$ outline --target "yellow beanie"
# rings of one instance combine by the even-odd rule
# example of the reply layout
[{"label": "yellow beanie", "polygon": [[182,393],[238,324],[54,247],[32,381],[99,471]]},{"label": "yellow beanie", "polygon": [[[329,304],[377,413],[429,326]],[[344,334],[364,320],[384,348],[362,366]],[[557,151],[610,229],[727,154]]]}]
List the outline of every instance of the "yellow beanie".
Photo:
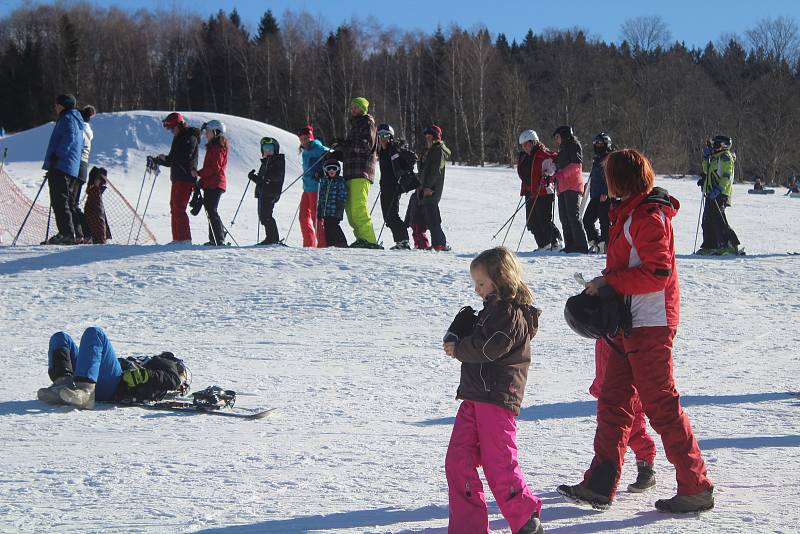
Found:
[{"label": "yellow beanie", "polygon": [[351,101],[351,105],[358,108],[362,110],[364,114],[368,113],[369,106],[369,102],[366,98],[362,97],[356,97]]}]

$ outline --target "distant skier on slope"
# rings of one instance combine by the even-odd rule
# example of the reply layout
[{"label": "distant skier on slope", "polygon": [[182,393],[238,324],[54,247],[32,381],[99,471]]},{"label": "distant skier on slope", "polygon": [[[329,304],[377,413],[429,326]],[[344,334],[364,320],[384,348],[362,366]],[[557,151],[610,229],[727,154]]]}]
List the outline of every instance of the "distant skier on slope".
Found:
[{"label": "distant skier on slope", "polygon": [[258,245],[272,245],[280,243],[280,239],[277,224],[273,214],[275,205],[280,199],[285,177],[285,155],[280,153],[280,145],[277,139],[270,137],[264,137],[260,140],[261,164],[258,171],[252,170],[248,173],[248,178],[255,183],[255,196],[258,200],[258,214],[259,220],[265,229],[265,239]]},{"label": "distant skier on slope", "polygon": [[726,215],[726,208],[731,206],[732,188],[736,156],[731,150],[732,142],[731,138],[723,135],[716,135],[712,141],[712,151],[707,160],[703,162],[703,177],[698,181],[698,185],[702,188],[704,203],[702,223],[703,239],[700,249],[695,253],[702,255],[722,255],[739,253],[740,242],[736,234],[731,228]]},{"label": "distant skier on slope", "polygon": [[69,334],[58,331],[50,337],[48,356],[48,373],[53,383],[49,386],[38,390],[38,399],[51,404],[67,404],[82,409],[94,409],[95,401],[134,402],[159,400],[172,390],[181,394],[188,392],[190,384],[190,374],[184,363],[171,352],[163,352],[157,356],[134,358],[119,358],[105,332],[99,327],[89,327],[84,332],[78,346]]},{"label": "distant skier on slope", "polygon": [[521,150],[518,157],[517,166],[517,172],[521,182],[520,196],[525,197],[525,207],[527,228],[533,235],[539,250],[560,250],[563,246],[562,236],[558,228],[553,223],[553,204],[555,200],[555,193],[552,181],[552,175],[555,170],[554,160],[558,154],[551,151],[540,141],[537,133],[533,130],[528,129],[521,132],[518,139]]},{"label": "distant skier on slope", "polygon": [[574,134],[571,126],[564,125],[556,129],[553,134],[555,142],[558,147],[558,154],[556,162],[557,171],[555,176],[558,198],[558,208],[564,239],[564,253],[588,253],[588,247],[585,231],[581,222],[580,209],[580,195],[585,194],[585,184],[582,173],[582,147]]},{"label": "distant skier on slope", "polygon": [[218,211],[218,206],[222,195],[227,188],[226,172],[229,148],[229,142],[227,137],[225,124],[217,120],[212,120],[202,125],[201,130],[206,132],[207,142],[203,166],[201,170],[192,170],[191,174],[195,178],[199,179],[198,186],[202,191],[202,202],[208,216],[209,224],[209,241],[204,245],[221,246],[225,244],[226,233]]},{"label": "distant skier on slope", "polygon": [[[589,191],[590,199],[584,214],[583,225],[587,235],[589,250],[595,253],[605,253],[607,246],[610,221],[608,216],[611,203],[604,174],[603,165],[608,155],[613,150],[611,137],[602,131],[596,135],[593,142],[594,157],[589,182]],[[598,233],[595,223],[599,221],[600,232]]]}]

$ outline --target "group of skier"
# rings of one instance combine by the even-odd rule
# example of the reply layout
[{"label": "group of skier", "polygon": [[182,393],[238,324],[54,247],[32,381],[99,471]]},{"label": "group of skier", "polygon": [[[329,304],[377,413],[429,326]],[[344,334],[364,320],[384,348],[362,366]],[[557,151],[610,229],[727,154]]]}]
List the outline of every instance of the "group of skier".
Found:
[{"label": "group of skier", "polygon": [[[570,126],[561,126],[552,134],[559,152],[551,151],[542,143],[534,130],[522,130],[518,140],[521,148],[516,167],[521,184],[520,195],[525,203],[526,227],[533,235],[539,250],[572,253],[606,253],[610,223],[609,210],[616,200],[609,195],[604,172],[606,158],[614,151],[611,137],[605,132],[598,133],[593,140],[594,155],[588,184],[584,183],[582,172],[582,147]],[[696,253],[700,255],[739,254],[739,241],[725,214],[726,207],[730,206],[735,159],[728,136],[717,135],[704,146],[702,172],[698,185],[702,188],[703,200],[702,214],[703,242]],[[563,235],[554,224],[555,195],[558,196],[558,209]]]}]

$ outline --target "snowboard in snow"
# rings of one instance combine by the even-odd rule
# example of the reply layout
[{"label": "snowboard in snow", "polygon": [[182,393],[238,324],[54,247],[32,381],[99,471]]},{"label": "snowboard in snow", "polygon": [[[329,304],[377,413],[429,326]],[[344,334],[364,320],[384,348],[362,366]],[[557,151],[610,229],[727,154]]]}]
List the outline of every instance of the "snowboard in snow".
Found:
[{"label": "snowboard in snow", "polygon": [[236,406],[230,407],[223,407],[214,409],[198,406],[189,401],[181,400],[168,400],[151,403],[144,403],[126,404],[122,406],[138,407],[146,409],[166,411],[185,412],[249,419],[253,420],[258,419],[263,419],[276,413],[277,408],[248,408]]},{"label": "snowboard in snow", "polygon": [[765,189],[759,190],[753,189],[749,189],[747,194],[759,194],[763,195],[774,194],[776,190],[772,189]]}]

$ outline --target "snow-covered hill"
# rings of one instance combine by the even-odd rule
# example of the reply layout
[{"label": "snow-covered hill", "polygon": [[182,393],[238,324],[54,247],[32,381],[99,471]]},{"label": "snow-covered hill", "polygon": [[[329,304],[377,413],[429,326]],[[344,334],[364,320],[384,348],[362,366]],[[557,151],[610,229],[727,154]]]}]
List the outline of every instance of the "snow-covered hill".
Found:
[{"label": "snow-covered hill", "polygon": [[[503,239],[490,239],[517,204],[518,180],[512,169],[450,167],[442,206],[445,228],[455,253],[242,247],[223,248],[150,246],[0,247],[0,322],[4,349],[0,352],[0,532],[212,532],[230,534],[324,532],[447,532],[447,497],[443,461],[457,402],[458,365],[440,351],[441,334],[460,305],[480,305],[469,283],[468,264],[477,252]],[[579,481],[591,458],[595,403],[586,391],[594,374],[592,345],[572,334],[561,317],[565,299],[579,290],[571,275],[578,270],[590,276],[602,269],[603,258],[531,253],[533,239],[525,233],[520,254],[538,306],[544,309],[519,426],[520,463],[530,486],[544,499],[543,518],[548,533],[647,532],[794,532],[800,518],[800,400],[788,392],[797,390],[800,257],[783,254],[798,249],[795,230],[800,201],[779,196],[750,196],[737,184],[730,219],[751,255],[725,259],[691,257],[700,197],[693,180],[659,179],[683,204],[675,223],[682,294],[682,321],[675,347],[676,378],[716,486],[717,509],[699,516],[677,517],[656,513],[652,501],[675,492],[674,472],[659,447],[656,490],[639,496],[622,492],[610,511],[601,514],[565,503],[554,491],[556,484]],[[35,400],[36,389],[47,383],[46,356],[48,335],[61,328],[77,336],[90,324],[105,327],[120,355],[151,354],[168,348],[190,363],[196,388],[215,383],[241,391],[240,404],[279,406],[280,415],[263,421],[242,421],[104,406],[91,413],[46,406]],[[170,138],[158,125],[159,112],[99,116],[94,129],[109,133],[95,153],[135,200],[145,154],[165,150]],[[299,175],[296,142],[289,133],[227,116],[233,143],[245,147],[231,161],[233,186],[223,201],[224,220],[229,222],[245,184],[244,170],[254,167],[261,135],[278,135]],[[50,132],[45,127],[8,138],[11,174],[35,190],[41,177],[36,162]],[[234,230],[241,242],[255,241],[255,205],[249,194]],[[163,213],[149,221],[162,241],[169,237],[166,180],[159,184]],[[299,188],[282,198],[277,220],[284,234],[299,199]],[[524,222],[517,217],[506,243],[515,248]],[[492,529],[510,532],[492,501]],[[629,455],[622,482],[634,479],[633,458]],[[188,114],[193,124],[210,118],[212,114]],[[193,218],[195,236],[203,236],[199,218]]]}]

